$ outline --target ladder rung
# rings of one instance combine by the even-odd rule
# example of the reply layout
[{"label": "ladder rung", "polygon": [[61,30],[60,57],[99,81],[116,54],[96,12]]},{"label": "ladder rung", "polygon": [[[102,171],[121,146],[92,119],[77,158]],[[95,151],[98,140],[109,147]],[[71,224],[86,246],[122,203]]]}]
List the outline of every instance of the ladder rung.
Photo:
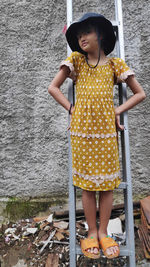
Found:
[{"label": "ladder rung", "polygon": [[[120,256],[130,256],[132,253],[126,246],[120,246]],[[81,249],[79,245],[77,243],[76,248],[76,254],[78,255],[82,255],[83,253],[82,254]]]},{"label": "ladder rung", "polygon": [[128,183],[126,182],[121,182],[118,188],[116,189],[126,189],[128,185]]},{"label": "ladder rung", "polygon": [[115,29],[119,27],[119,21],[111,21],[112,24]]}]

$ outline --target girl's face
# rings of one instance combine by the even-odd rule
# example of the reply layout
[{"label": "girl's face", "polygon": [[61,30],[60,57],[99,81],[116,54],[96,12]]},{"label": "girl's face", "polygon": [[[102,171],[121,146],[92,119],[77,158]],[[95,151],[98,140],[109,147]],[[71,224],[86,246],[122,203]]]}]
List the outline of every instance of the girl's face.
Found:
[{"label": "girl's face", "polygon": [[79,44],[79,45],[84,52],[91,53],[95,51],[96,49],[97,51],[99,47],[98,42],[98,37],[96,32],[94,28],[92,27],[88,27],[88,29],[83,29],[79,30],[77,36]]}]

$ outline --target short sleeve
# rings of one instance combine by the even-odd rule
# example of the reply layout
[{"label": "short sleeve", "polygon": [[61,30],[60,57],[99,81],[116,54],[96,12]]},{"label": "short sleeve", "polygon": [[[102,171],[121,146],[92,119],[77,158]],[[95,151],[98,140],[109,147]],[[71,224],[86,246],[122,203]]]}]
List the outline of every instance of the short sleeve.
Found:
[{"label": "short sleeve", "polygon": [[66,66],[70,69],[70,73],[69,78],[72,78],[70,79],[74,80],[76,79],[77,71],[77,67],[80,56],[80,53],[76,52],[72,52],[71,55],[61,62],[60,67],[61,70],[61,67],[65,65]]},{"label": "short sleeve", "polygon": [[114,66],[114,70],[116,78],[116,83],[125,82],[126,79],[131,75],[135,75],[135,74],[127,65],[123,59],[117,58],[112,58],[113,66]]}]

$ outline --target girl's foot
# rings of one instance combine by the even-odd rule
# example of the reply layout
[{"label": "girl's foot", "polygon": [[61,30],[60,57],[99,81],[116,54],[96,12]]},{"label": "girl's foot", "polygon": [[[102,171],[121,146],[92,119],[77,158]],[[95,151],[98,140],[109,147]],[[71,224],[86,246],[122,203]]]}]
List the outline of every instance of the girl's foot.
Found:
[{"label": "girl's foot", "polygon": [[[90,230],[88,233],[88,237],[86,237],[92,239],[96,238],[98,241],[98,233],[94,232],[90,232]],[[97,247],[92,247],[89,249],[87,249],[87,253],[88,252],[95,254],[95,255],[99,253],[99,251]]]},{"label": "girl's foot", "polygon": [[[118,246],[114,246],[113,241],[115,242],[112,238],[110,241],[110,245],[107,249],[106,247],[105,253],[105,257],[106,255],[109,259],[110,258],[116,257],[116,255],[118,256],[120,251]],[[99,233],[98,235],[99,239],[99,242],[102,243],[101,241],[104,237],[108,237],[108,235],[104,233]],[[111,243],[113,244],[111,247]],[[107,243],[107,238],[106,241]]]},{"label": "girl's foot", "polygon": [[[92,259],[98,259],[100,257],[99,244],[98,239],[94,238],[84,238],[86,239],[82,239],[80,240],[81,250],[84,255],[85,256]],[[97,248],[98,253],[96,253],[91,249],[93,248],[95,250]]]}]

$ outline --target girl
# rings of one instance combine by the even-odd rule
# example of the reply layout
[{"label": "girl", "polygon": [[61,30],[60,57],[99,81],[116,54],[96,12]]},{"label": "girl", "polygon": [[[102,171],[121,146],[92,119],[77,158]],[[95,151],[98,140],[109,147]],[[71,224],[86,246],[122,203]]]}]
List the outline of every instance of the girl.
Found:
[{"label": "girl", "polygon": [[[88,237],[81,241],[81,249],[85,256],[96,259],[101,255],[99,249],[101,247],[106,257],[111,258],[119,256],[119,246],[113,239],[107,236],[107,227],[111,214],[113,198],[113,189],[118,187],[120,183],[120,177],[118,151],[117,140],[116,127],[123,130],[123,126],[120,123],[120,114],[130,109],[145,98],[145,94],[142,88],[135,78],[133,73],[122,59],[116,58],[108,58],[107,55],[113,51],[116,39],[111,22],[101,15],[94,13],[86,13],[78,22],[71,24],[66,33],[67,41],[73,52],[66,60],[62,62],[59,72],[50,84],[48,91],[71,115],[71,124],[70,129],[72,150],[73,184],[83,189],[82,194],[82,201],[85,215],[89,228]],[[115,81],[120,82],[126,82],[133,92],[133,96],[123,104],[115,108],[113,102],[113,88]],[[74,108],[60,91],[60,87],[68,76],[76,81],[76,102]],[[98,230],[96,224],[96,191],[99,191],[99,203],[100,225]]]}]

